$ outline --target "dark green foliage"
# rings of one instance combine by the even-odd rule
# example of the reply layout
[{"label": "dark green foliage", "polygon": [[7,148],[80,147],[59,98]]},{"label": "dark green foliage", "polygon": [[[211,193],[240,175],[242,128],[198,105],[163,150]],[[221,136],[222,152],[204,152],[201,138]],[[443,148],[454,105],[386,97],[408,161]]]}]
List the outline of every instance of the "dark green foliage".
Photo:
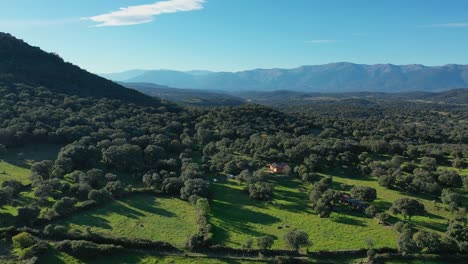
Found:
[{"label": "dark green foliage", "polygon": [[138,145],[124,144],[123,145],[113,146],[109,147],[108,149],[103,152],[103,159],[105,163],[112,167],[116,168],[120,170],[129,171],[137,171],[142,168],[143,153],[142,149]]},{"label": "dark green foliage", "polygon": [[161,189],[164,192],[170,194],[174,194],[179,195],[180,193],[181,188],[185,185],[184,184],[183,180],[177,177],[170,177],[172,178],[167,178],[163,181]]},{"label": "dark green foliage", "polygon": [[271,236],[266,235],[268,236],[263,236],[256,238],[256,244],[259,249],[264,250],[270,249],[274,244],[274,238]]},{"label": "dark green foliage", "polygon": [[112,196],[117,197],[121,197],[125,192],[125,187],[122,182],[118,181],[110,181],[112,182],[108,182],[104,189],[108,192],[112,194]]},{"label": "dark green foliage", "polygon": [[7,152],[7,148],[2,144],[0,144],[0,158],[2,158]]},{"label": "dark green foliage", "polygon": [[408,254],[413,253],[417,251],[417,247],[415,242],[413,239],[413,233],[409,230],[404,230],[398,235],[397,242],[397,246],[400,253],[404,254]]},{"label": "dark green foliage", "polygon": [[35,206],[25,206],[27,207],[22,207],[18,209],[18,215],[17,217],[18,223],[25,224],[32,224],[38,217],[41,211],[39,207]]},{"label": "dark green foliage", "polygon": [[73,256],[86,259],[98,256],[109,255],[109,254],[118,252],[124,249],[123,247],[114,245],[104,244],[98,244],[82,240],[65,240],[56,244],[56,248],[61,251],[63,251]]},{"label": "dark green foliage", "polygon": [[425,213],[425,209],[423,204],[418,201],[414,199],[408,198],[400,198],[393,203],[390,209],[390,212],[394,214],[399,214],[403,215],[405,219],[407,218],[411,219],[412,216],[417,215],[421,215]]},{"label": "dark green foliage", "polygon": [[2,206],[6,205],[10,203],[14,193],[14,189],[10,187],[3,187],[1,188],[0,189],[0,206]]},{"label": "dark green foliage", "polygon": [[376,199],[377,197],[377,193],[376,189],[370,187],[364,186],[354,186],[351,190],[351,196],[356,199],[364,201],[372,201]]},{"label": "dark green foliage", "polygon": [[18,181],[13,179],[14,180],[9,180],[2,182],[1,187],[3,188],[7,187],[11,188],[12,194],[13,197],[18,195],[21,191],[22,187],[23,189],[23,185],[22,183]]},{"label": "dark green foliage", "polygon": [[55,203],[52,208],[54,212],[58,215],[62,216],[64,215],[68,215],[75,211],[76,209],[75,205],[77,202],[75,199],[67,197],[63,197],[65,198],[62,198]]},{"label": "dark green foliage", "polygon": [[372,205],[368,207],[365,210],[365,214],[370,217],[372,217],[376,216],[377,212],[377,209],[373,206]]},{"label": "dark green foliage", "polygon": [[0,33],[0,72],[4,74],[10,74],[14,76],[17,82],[21,82],[29,85],[49,87],[53,91],[71,95],[78,95],[84,97],[102,97],[118,99],[140,104],[145,104],[157,106],[160,104],[159,100],[151,98],[136,91],[125,88],[113,82],[87,72],[74,65],[65,62],[57,54],[47,53],[20,40],[19,40],[8,34]]},{"label": "dark green foliage", "polygon": [[461,187],[462,185],[462,179],[458,173],[454,171],[447,170],[443,170],[438,172],[438,181],[443,185],[447,187]]},{"label": "dark green foliage", "polygon": [[111,200],[112,198],[112,193],[104,189],[100,189],[102,190],[91,190],[88,195],[88,199],[96,201],[98,204],[102,204]]},{"label": "dark green foliage", "polygon": [[297,251],[302,247],[310,247],[312,244],[309,239],[309,235],[303,231],[295,229],[295,230],[288,231],[284,236],[284,239],[287,245],[291,248],[296,250]]},{"label": "dark green foliage", "polygon": [[413,237],[416,245],[419,249],[425,253],[431,253],[440,252],[442,246],[441,237],[439,234],[422,230],[415,233]]},{"label": "dark green foliage", "polygon": [[461,222],[453,221],[449,224],[449,225],[447,229],[447,235],[453,238],[457,241],[461,243],[466,243],[468,240],[468,227],[462,223]]},{"label": "dark green foliage", "polygon": [[271,200],[273,195],[274,187],[271,183],[265,182],[261,181],[263,182],[258,182],[249,184],[248,187],[249,196],[253,199],[266,201],[267,200]]},{"label": "dark green foliage", "polygon": [[462,201],[462,196],[457,193],[456,193],[449,189],[443,189],[441,196],[441,200],[443,203],[448,205],[452,207],[453,208],[460,206]]},{"label": "dark green foliage", "polygon": [[184,186],[180,191],[181,195],[181,199],[186,200],[187,200],[193,195],[201,197],[207,197],[209,193],[208,184],[209,183],[205,180],[201,179],[190,179],[184,182]]},{"label": "dark green foliage", "polygon": [[13,245],[15,248],[22,249],[28,248],[32,246],[37,242],[35,238],[30,234],[26,232],[23,232],[18,234],[13,237],[12,238]]}]

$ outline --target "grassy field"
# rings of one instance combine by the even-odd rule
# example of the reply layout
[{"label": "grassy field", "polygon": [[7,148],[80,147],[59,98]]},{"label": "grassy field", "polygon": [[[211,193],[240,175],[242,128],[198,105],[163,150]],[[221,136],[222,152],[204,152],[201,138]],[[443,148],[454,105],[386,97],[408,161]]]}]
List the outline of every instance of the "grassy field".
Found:
[{"label": "grassy field", "polygon": [[60,145],[33,145],[29,147],[9,149],[7,152],[0,160],[0,183],[6,180],[15,179],[25,184],[30,183],[29,177],[31,173],[30,168],[31,164],[37,161],[48,160],[55,160],[58,153],[61,147]]},{"label": "grassy field", "polygon": [[[376,242],[376,247],[396,247],[395,234],[389,227],[377,224],[376,220],[368,218],[362,214],[353,212],[344,207],[338,207],[329,219],[322,219],[315,215],[308,204],[308,191],[311,186],[305,186],[300,180],[292,178],[274,178],[270,181],[275,185],[274,198],[273,202],[261,202],[251,200],[248,196],[235,181],[219,182],[212,185],[214,196],[210,221],[214,228],[214,239],[219,243],[223,243],[229,246],[240,247],[249,239],[267,234],[273,236],[277,239],[274,248],[286,248],[282,238],[288,229],[297,228],[307,231],[314,245],[311,250],[333,250],[362,248],[366,246],[365,239],[370,238]],[[439,232],[445,232],[451,215],[444,205],[439,202],[436,206],[433,202],[437,197],[425,195],[415,195],[396,190],[392,190],[379,186],[375,178],[369,177],[356,177],[339,170],[320,175],[325,176],[333,176],[332,189],[340,190],[342,183],[367,186],[376,188],[378,199],[372,203],[381,211],[386,211],[397,198],[408,197],[420,200],[426,207],[427,215],[412,217],[411,224],[419,228]],[[401,215],[391,216],[390,222],[404,221]]]},{"label": "grassy field", "polygon": [[63,224],[73,230],[83,230],[87,227],[91,227],[91,230],[103,234],[110,234],[117,237],[138,238],[169,242],[181,248],[189,235],[196,233],[195,211],[192,205],[187,202],[174,198],[155,198],[150,195],[144,195],[142,194],[129,197],[122,200],[114,202],[100,208],[75,215],[58,224]]},{"label": "grassy field", "polygon": [[380,225],[374,220],[348,210],[334,213],[328,218],[323,219],[314,214],[308,204],[308,190],[299,190],[304,187],[300,180],[291,178],[278,178],[271,181],[275,184],[274,198],[272,203],[255,201],[250,199],[247,194],[242,191],[242,187],[233,182],[222,182],[211,185],[214,192],[214,198],[210,220],[214,229],[214,239],[219,243],[235,247],[240,247],[249,239],[268,234],[276,238],[274,248],[287,248],[282,238],[287,231],[294,228],[302,229],[308,233],[313,243],[312,250],[330,250],[362,248],[366,246],[365,239],[370,238],[376,242],[376,247],[395,247],[395,235],[390,228]]},{"label": "grassy field", "polygon": [[[60,145],[34,145],[29,147],[9,149],[5,155],[0,160],[0,185],[3,181],[14,179],[26,184],[30,183],[29,177],[31,174],[30,165],[37,161],[48,160],[46,159],[53,160],[56,158],[57,154],[61,147]],[[4,206],[0,208],[0,227],[8,226],[13,224],[14,220],[13,216],[17,216],[17,208],[31,204],[34,198],[33,192],[29,190],[21,193],[19,199],[17,199],[15,206]]]},{"label": "grassy field", "polygon": [[189,264],[193,263],[208,264],[253,264],[268,263],[263,261],[231,260],[216,259],[210,258],[197,258],[177,256],[158,256],[142,253],[124,253],[110,256],[94,258],[89,260],[81,260],[64,253],[52,250],[39,259],[39,264],[91,264],[113,264],[117,263],[126,264],[175,264]]},{"label": "grassy field", "polygon": [[[424,216],[414,216],[411,221],[411,223],[419,228],[442,232],[445,232],[447,227],[447,219],[450,219],[450,212],[445,209],[445,205],[438,203],[440,209],[436,209],[432,201],[437,197],[425,195],[413,195],[406,192],[395,190],[391,190],[381,186],[377,183],[376,179],[371,177],[363,178],[352,178],[344,173],[339,171],[321,175],[326,176],[333,176],[334,186],[335,189],[339,189],[339,185],[343,183],[354,185],[360,185],[367,186],[377,189],[377,199],[372,203],[381,211],[388,210],[393,202],[399,198],[406,197],[417,199],[423,203],[428,213]],[[404,219],[398,215],[392,217],[394,218],[389,221],[394,222]]]}]

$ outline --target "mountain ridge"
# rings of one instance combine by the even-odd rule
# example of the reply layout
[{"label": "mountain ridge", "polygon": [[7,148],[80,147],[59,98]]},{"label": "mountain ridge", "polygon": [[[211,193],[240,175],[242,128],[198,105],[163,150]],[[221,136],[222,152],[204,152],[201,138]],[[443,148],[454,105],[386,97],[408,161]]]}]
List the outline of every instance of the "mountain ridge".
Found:
[{"label": "mountain ridge", "polygon": [[[231,91],[255,90],[264,91],[287,90],[306,92],[354,92],[361,91],[384,92],[429,91],[441,91],[459,88],[468,87],[468,65],[448,64],[441,66],[427,66],[419,64],[400,65],[388,64],[376,64],[372,65],[343,62],[320,65],[306,65],[290,69],[275,68],[271,69],[258,69],[234,72],[220,72],[198,71],[194,72],[204,72],[204,74],[191,74],[187,72],[168,70],[149,70],[139,75],[126,80],[120,80],[126,82],[136,82],[157,83],[161,85],[186,89],[220,90]],[[101,75],[105,77],[113,77],[108,75]]]},{"label": "mountain ridge", "polygon": [[21,83],[35,87],[44,86],[52,91],[70,95],[75,95],[83,97],[90,97],[116,99],[142,105],[160,105],[161,101],[131,89],[126,88],[116,83],[89,72],[71,63],[65,61],[58,55],[54,53],[49,53],[44,51],[38,47],[34,47],[10,34],[0,32],[0,75],[7,76],[11,76],[11,80],[16,83]]}]

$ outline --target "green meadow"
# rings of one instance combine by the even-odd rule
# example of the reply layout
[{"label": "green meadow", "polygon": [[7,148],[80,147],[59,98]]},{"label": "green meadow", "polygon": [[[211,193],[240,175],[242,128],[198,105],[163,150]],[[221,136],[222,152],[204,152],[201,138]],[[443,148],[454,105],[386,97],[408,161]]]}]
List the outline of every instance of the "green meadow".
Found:
[{"label": "green meadow", "polygon": [[0,157],[0,184],[4,181],[14,179],[20,181],[24,184],[30,183],[29,177],[31,173],[30,168],[33,163],[37,161],[48,160],[55,160],[59,151],[62,146],[59,145],[42,144],[44,145],[31,145],[26,147],[9,149],[2,159]]},{"label": "green meadow", "polygon": [[[308,233],[313,243],[312,250],[337,250],[366,248],[366,239],[374,239],[376,248],[383,247],[396,248],[396,235],[389,226],[379,225],[376,220],[367,217],[361,213],[354,212],[343,206],[338,206],[329,218],[319,218],[310,208],[308,195],[311,185],[294,178],[284,178],[272,176],[270,181],[275,187],[273,201],[269,202],[253,201],[236,181],[223,181],[212,184],[214,195],[210,220],[213,226],[215,242],[229,246],[240,247],[249,239],[265,235],[273,235],[276,239],[274,248],[286,248],[283,237],[288,230],[295,228],[302,229]],[[340,184],[369,186],[377,190],[377,198],[372,204],[381,212],[388,210],[396,199],[403,197],[409,197],[417,199],[424,203],[427,213],[423,216],[414,216],[409,223],[419,228],[440,232],[445,232],[451,214],[443,204],[433,202],[437,197],[425,195],[416,195],[396,190],[391,190],[380,186],[375,178],[362,176],[356,177],[341,171],[335,171],[327,173],[322,173],[321,176],[333,176],[332,189],[341,190]],[[390,216],[389,222],[405,221],[400,215]]]},{"label": "green meadow", "polygon": [[210,220],[214,229],[214,238],[218,243],[240,248],[248,239],[270,234],[276,238],[273,248],[282,249],[287,248],[282,238],[287,231],[296,228],[301,229],[308,233],[313,244],[310,250],[337,250],[362,248],[366,246],[365,239],[370,238],[376,241],[376,247],[395,247],[395,233],[388,227],[379,225],[376,220],[368,218],[361,214],[355,213],[344,208],[338,209],[343,211],[333,212],[330,218],[320,218],[310,209],[308,201],[308,186],[304,186],[300,180],[292,178],[274,178],[270,181],[275,184],[274,198],[272,202],[263,202],[251,200],[238,184],[233,181],[213,184],[214,198]]},{"label": "green meadow", "polygon": [[189,235],[196,233],[195,209],[191,204],[176,198],[155,197],[150,195],[139,194],[117,201],[112,202],[106,205],[96,209],[77,214],[59,223],[66,226],[71,230],[83,231],[90,226],[92,232],[111,235],[118,237],[150,239],[149,240],[169,242],[179,247],[182,247]]}]

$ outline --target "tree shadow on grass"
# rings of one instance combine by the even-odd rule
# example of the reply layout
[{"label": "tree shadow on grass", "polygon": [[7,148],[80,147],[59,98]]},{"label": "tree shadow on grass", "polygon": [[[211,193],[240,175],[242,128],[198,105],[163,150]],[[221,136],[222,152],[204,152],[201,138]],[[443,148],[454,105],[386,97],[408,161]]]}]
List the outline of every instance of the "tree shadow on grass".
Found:
[{"label": "tree shadow on grass", "polygon": [[[254,201],[249,198],[242,190],[232,188],[226,185],[217,184],[215,187],[215,197],[219,200],[214,200],[211,205],[211,214],[210,221],[213,226],[213,231],[215,240],[220,242],[229,240],[231,233],[238,233],[255,237],[262,236],[264,233],[259,232],[252,227],[251,224],[255,224],[270,225],[281,221],[279,218],[261,212],[255,211],[255,207],[261,208],[262,202]],[[253,210],[245,208],[247,206],[252,207]]]},{"label": "tree shadow on grass", "polygon": [[88,214],[89,215],[82,215],[73,219],[70,219],[67,223],[68,225],[75,224],[73,225],[78,225],[83,227],[86,226],[99,228],[106,229],[112,229],[112,227],[109,223],[109,221],[105,218],[100,216]]},{"label": "tree shadow on grass", "polygon": [[156,198],[149,196],[140,196],[139,199],[133,198],[135,199],[128,199],[122,202],[127,205],[129,205],[128,206],[148,213],[162,216],[167,217],[174,217],[178,216],[174,213],[169,211],[162,208],[158,208],[158,198]]},{"label": "tree shadow on grass", "polygon": [[[308,201],[308,197],[307,192],[302,192],[298,190],[302,187],[302,183],[297,181],[292,178],[279,178],[271,181],[276,187],[274,191],[273,196],[274,200],[287,202],[287,204],[282,204],[278,205],[279,208],[287,211],[294,212],[307,212],[309,208],[307,205]],[[278,188],[281,187],[285,187],[293,190],[287,190]]]},{"label": "tree shadow on grass", "polygon": [[384,200],[379,200],[375,200],[375,201],[371,203],[380,211],[385,211],[389,209],[391,207],[392,203]]},{"label": "tree shadow on grass", "polygon": [[413,221],[415,225],[423,226],[429,229],[435,230],[440,232],[444,232],[447,231],[448,223],[444,223],[436,222],[438,223],[423,221]]},{"label": "tree shadow on grass", "polygon": [[354,218],[352,218],[342,215],[337,215],[330,219],[333,221],[333,222],[350,225],[361,226],[368,226],[362,220]]},{"label": "tree shadow on grass", "polygon": [[2,159],[6,162],[21,168],[30,169],[32,161],[33,162],[45,160],[55,160],[59,151],[63,145],[51,144],[37,144],[26,147],[22,148],[13,148],[8,150],[7,154]]}]

